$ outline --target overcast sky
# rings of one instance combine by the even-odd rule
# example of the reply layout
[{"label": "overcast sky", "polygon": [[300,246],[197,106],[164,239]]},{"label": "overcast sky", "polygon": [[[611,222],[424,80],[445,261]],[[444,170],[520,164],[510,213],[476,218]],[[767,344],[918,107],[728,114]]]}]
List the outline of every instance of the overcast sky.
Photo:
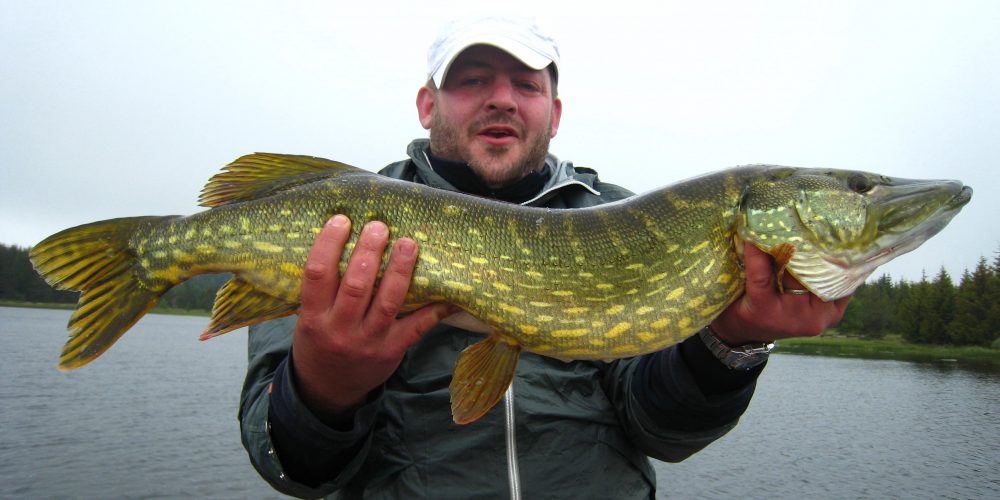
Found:
[{"label": "overcast sky", "polygon": [[[898,177],[959,179],[976,189],[972,202],[935,240],[881,268],[895,278],[918,279],[924,269],[932,276],[944,265],[956,280],[982,256],[992,260],[1000,244],[1000,1],[676,2],[596,2],[597,7],[532,0],[504,2],[504,12],[534,15],[558,40],[562,55],[560,90],[564,105],[562,125],[551,149],[561,158],[598,169],[604,179],[640,192],[701,173],[741,164],[763,163],[867,170]],[[373,7],[339,7],[346,2],[160,1],[0,1],[0,243],[28,246],[68,226],[119,216],[194,213],[201,185],[220,167],[242,154],[259,151],[305,154],[341,160],[373,171],[405,156],[406,143],[427,133],[419,126],[413,99],[426,76],[425,51],[444,19],[484,11],[459,2],[370,2]]]}]

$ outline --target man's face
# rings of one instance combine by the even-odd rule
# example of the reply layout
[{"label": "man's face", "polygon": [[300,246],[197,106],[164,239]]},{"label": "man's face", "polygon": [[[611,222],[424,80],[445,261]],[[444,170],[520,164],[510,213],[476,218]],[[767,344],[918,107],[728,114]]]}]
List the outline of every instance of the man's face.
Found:
[{"label": "man's face", "polygon": [[489,187],[498,188],[511,184],[543,165],[550,139],[556,135],[561,113],[561,103],[554,95],[548,70],[533,70],[502,50],[489,46],[472,46],[457,57],[440,89],[434,91],[424,87],[418,92],[417,104],[422,126],[430,130],[431,149],[435,155],[448,159],[466,162]]}]

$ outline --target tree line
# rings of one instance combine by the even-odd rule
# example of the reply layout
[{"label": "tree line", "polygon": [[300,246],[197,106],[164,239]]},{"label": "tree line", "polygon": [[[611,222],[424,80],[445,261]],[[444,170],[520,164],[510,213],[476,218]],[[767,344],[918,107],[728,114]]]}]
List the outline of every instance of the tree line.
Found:
[{"label": "tree line", "polygon": [[869,338],[881,338],[888,334],[898,334],[911,343],[950,345],[971,345],[1000,347],[1000,250],[991,264],[982,256],[973,270],[964,271],[957,285],[943,266],[932,280],[925,273],[918,282],[894,281],[887,275],[866,283],[857,289],[841,323],[837,327],[837,331]]},{"label": "tree line", "polygon": [[[30,249],[0,244],[0,300],[46,303],[76,303],[78,292],[57,290],[46,283],[34,270],[28,258]],[[169,308],[210,312],[216,292],[231,276],[227,274],[197,276],[168,291],[158,302],[157,308]]]},{"label": "tree line", "polygon": [[[1000,250],[991,264],[983,256],[973,271],[964,271],[957,286],[943,267],[932,280],[923,275],[919,282],[893,281],[887,274],[858,288],[837,331],[869,338],[881,338],[890,334],[898,334],[911,343],[959,345],[1000,345]],[[0,244],[0,299],[33,302],[74,303],[78,293],[55,290],[42,280],[33,269],[28,258],[28,249]],[[198,276],[172,289],[160,299],[158,307],[211,311],[217,289],[230,277],[226,274]]]}]

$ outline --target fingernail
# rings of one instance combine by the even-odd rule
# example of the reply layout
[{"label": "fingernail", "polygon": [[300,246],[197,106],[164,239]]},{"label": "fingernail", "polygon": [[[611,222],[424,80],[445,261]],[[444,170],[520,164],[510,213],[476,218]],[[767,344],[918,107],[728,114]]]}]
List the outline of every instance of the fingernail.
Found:
[{"label": "fingernail", "polygon": [[333,227],[343,227],[349,224],[349,219],[345,216],[341,214],[338,214],[329,220],[329,225]]},{"label": "fingernail", "polygon": [[412,257],[416,252],[416,244],[412,240],[406,239],[400,239],[397,243],[396,250],[401,256],[408,257]]},{"label": "fingernail", "polygon": [[366,224],[366,229],[371,235],[376,236],[382,236],[386,233],[386,229],[385,225],[377,221],[373,221]]}]

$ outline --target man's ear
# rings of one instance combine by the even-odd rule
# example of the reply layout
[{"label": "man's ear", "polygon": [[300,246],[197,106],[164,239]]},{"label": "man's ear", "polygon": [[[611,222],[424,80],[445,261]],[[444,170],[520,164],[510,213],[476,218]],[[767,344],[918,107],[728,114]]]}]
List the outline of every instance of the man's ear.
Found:
[{"label": "man's ear", "polygon": [[550,129],[550,138],[554,138],[557,134],[558,129],[561,117],[562,106],[561,103],[561,99],[556,98],[553,103],[552,117]]},{"label": "man's ear", "polygon": [[432,121],[432,115],[434,104],[434,91],[426,86],[424,86],[419,89],[416,99],[416,104],[420,123],[424,129],[430,129]]}]

